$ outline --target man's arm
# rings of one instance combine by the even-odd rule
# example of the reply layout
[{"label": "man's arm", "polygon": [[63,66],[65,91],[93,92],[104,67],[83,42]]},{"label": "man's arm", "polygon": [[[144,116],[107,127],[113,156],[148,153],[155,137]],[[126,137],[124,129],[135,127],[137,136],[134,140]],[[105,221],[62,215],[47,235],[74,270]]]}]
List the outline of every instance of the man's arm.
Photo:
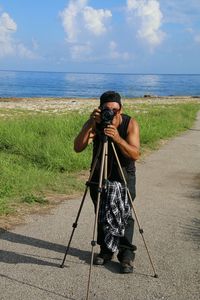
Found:
[{"label": "man's arm", "polygon": [[139,149],[140,149],[139,127],[138,123],[135,119],[131,119],[129,123],[126,140],[125,140],[120,136],[116,127],[112,125],[108,125],[108,127],[104,130],[106,135],[110,136],[115,143],[116,143],[123,154],[128,157],[134,159],[132,160],[137,160],[139,157],[140,153]]},{"label": "man's arm", "polygon": [[88,145],[90,143],[94,136],[93,129],[94,131],[94,123],[93,119],[89,119],[83,126],[80,132],[76,138],[75,137],[74,144],[74,148],[75,152],[80,152],[84,150]]},{"label": "man's arm", "polygon": [[90,118],[83,126],[83,127],[77,137],[75,138],[74,143],[74,148],[75,152],[79,152],[83,151],[94,138],[96,134],[95,133],[96,123],[100,123],[101,119],[100,114],[101,110],[98,108],[96,109],[94,109],[90,116]]}]

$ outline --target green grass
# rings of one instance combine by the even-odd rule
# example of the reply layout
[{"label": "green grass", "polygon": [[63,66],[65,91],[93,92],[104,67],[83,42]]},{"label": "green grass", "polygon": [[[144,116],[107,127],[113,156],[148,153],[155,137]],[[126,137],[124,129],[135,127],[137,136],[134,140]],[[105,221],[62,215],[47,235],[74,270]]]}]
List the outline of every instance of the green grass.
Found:
[{"label": "green grass", "polygon": [[[160,105],[153,106],[145,105],[141,106],[139,112],[135,116],[140,125],[141,149],[156,149],[159,145],[161,140],[170,138],[190,128],[194,122],[196,114],[200,107],[198,104],[169,104],[164,106]],[[126,111],[131,114],[131,111]]]},{"label": "green grass", "polygon": [[[10,116],[0,119],[0,215],[4,215],[15,212],[12,203],[27,203],[32,204],[37,203],[46,204],[45,192],[65,193],[70,194],[83,188],[83,182],[77,177],[81,170],[88,170],[90,167],[92,145],[80,154],[75,153],[73,149],[73,140],[88,117],[89,111],[82,115],[77,112],[71,112],[60,115],[40,113],[36,114],[30,114],[23,113],[18,115],[14,112],[14,117]],[[157,105],[138,105],[131,108],[125,107],[125,112],[136,118],[140,125],[141,143],[142,152],[146,149],[156,149],[162,139],[168,139],[191,127],[200,105],[193,103],[187,104]]]}]

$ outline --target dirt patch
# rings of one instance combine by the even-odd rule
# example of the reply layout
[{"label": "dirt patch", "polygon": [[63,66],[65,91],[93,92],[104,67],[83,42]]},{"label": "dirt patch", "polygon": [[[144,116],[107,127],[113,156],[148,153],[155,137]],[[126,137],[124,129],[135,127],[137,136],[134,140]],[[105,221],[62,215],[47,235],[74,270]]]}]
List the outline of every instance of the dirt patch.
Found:
[{"label": "dirt patch", "polygon": [[19,205],[14,205],[12,206],[15,211],[15,213],[9,214],[4,216],[0,216],[0,229],[8,230],[9,229],[13,228],[17,225],[26,223],[26,218],[28,215],[35,214],[43,215],[45,214],[49,214],[52,209],[62,202],[70,199],[74,199],[80,196],[80,192],[72,195],[60,194],[50,194],[50,193],[45,195],[45,198],[48,202],[45,204],[38,204],[36,203],[32,204],[28,204],[24,203]]}]

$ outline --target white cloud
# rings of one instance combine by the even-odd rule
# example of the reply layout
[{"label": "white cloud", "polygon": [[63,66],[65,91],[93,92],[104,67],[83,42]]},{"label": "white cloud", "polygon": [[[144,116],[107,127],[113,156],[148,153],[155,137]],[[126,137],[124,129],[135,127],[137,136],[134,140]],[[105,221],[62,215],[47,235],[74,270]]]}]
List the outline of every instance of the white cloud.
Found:
[{"label": "white cloud", "polygon": [[84,11],[83,12],[85,23],[86,28],[96,35],[100,35],[106,32],[106,28],[104,22],[107,19],[111,17],[112,17],[112,13],[108,10],[99,9],[97,10],[91,7],[85,7]]},{"label": "white cloud", "polygon": [[165,35],[163,31],[159,30],[162,24],[163,15],[160,9],[160,6],[158,0],[127,0],[127,8],[129,19],[129,21],[136,22],[136,17],[139,21],[139,27],[137,30],[138,37],[145,41],[153,48],[158,45],[163,41]]},{"label": "white cloud", "polygon": [[70,0],[68,5],[60,14],[62,21],[63,26],[66,33],[68,42],[75,42],[83,35],[85,36],[89,32],[95,35],[101,35],[106,32],[106,28],[105,24],[106,20],[112,16],[111,11],[102,9],[95,9],[87,5],[89,0]]},{"label": "white cloud", "polygon": [[117,43],[113,41],[111,41],[109,45],[110,55],[111,59],[118,59],[126,61],[127,60],[130,58],[130,54],[129,56],[128,52],[119,52]]},{"label": "white cloud", "polygon": [[17,30],[17,26],[13,19],[6,13],[5,12],[1,14],[0,20],[1,28],[3,28],[8,31],[15,31]]},{"label": "white cloud", "polygon": [[67,35],[67,40],[70,42],[76,41],[76,39],[80,29],[79,28],[79,24],[80,16],[79,16],[86,5],[88,1],[86,0],[74,0],[76,1],[71,0],[69,3],[69,4],[60,14],[62,21],[63,26],[65,31]]},{"label": "white cloud", "polygon": [[36,56],[32,51],[25,47],[22,43],[18,42],[13,38],[13,34],[17,31],[17,25],[14,20],[10,17],[8,13],[4,12],[0,15],[0,57],[3,57],[9,55],[18,55],[18,56],[26,58],[31,59],[35,58]]},{"label": "white cloud", "polygon": [[3,56],[13,54],[15,51],[15,47],[12,35],[17,29],[17,25],[16,24],[13,20],[8,14],[4,12],[0,16],[0,56]]},{"label": "white cloud", "polygon": [[127,9],[130,11],[138,8],[140,4],[139,3],[137,0],[127,0]]}]

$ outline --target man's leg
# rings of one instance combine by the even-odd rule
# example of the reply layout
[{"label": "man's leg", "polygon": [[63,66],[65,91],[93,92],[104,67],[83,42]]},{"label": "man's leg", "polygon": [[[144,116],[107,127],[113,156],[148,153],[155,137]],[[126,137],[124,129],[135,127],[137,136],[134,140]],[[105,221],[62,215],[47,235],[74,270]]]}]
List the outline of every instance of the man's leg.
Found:
[{"label": "man's leg", "polygon": [[[113,256],[113,252],[108,249],[105,244],[104,239],[105,239],[104,232],[102,224],[98,223],[97,226],[97,244],[100,245],[100,252],[94,259],[93,263],[96,265],[102,265],[111,260]],[[94,205],[95,212],[96,214],[97,199],[98,195],[98,191],[96,186],[91,186],[90,189],[90,195]]]},{"label": "man's leg", "polygon": [[133,235],[134,229],[134,220],[131,215],[131,217],[129,217],[127,225],[126,225],[124,237],[120,238],[119,252],[118,253],[117,257],[121,264],[121,269],[122,273],[131,273],[133,270],[133,262],[135,258],[135,256],[136,246],[132,244]]},{"label": "man's leg", "polygon": [[[132,244],[134,231],[134,220],[132,216],[131,215],[128,219],[127,224],[125,228],[125,232],[124,237],[120,238],[119,252],[117,256],[121,264],[121,272],[124,273],[129,273],[133,272],[133,262],[135,258],[135,252],[137,248],[136,246]],[[132,198],[132,202],[134,200],[136,195],[135,182],[135,176],[133,175],[129,175],[127,179],[127,185]]]}]

